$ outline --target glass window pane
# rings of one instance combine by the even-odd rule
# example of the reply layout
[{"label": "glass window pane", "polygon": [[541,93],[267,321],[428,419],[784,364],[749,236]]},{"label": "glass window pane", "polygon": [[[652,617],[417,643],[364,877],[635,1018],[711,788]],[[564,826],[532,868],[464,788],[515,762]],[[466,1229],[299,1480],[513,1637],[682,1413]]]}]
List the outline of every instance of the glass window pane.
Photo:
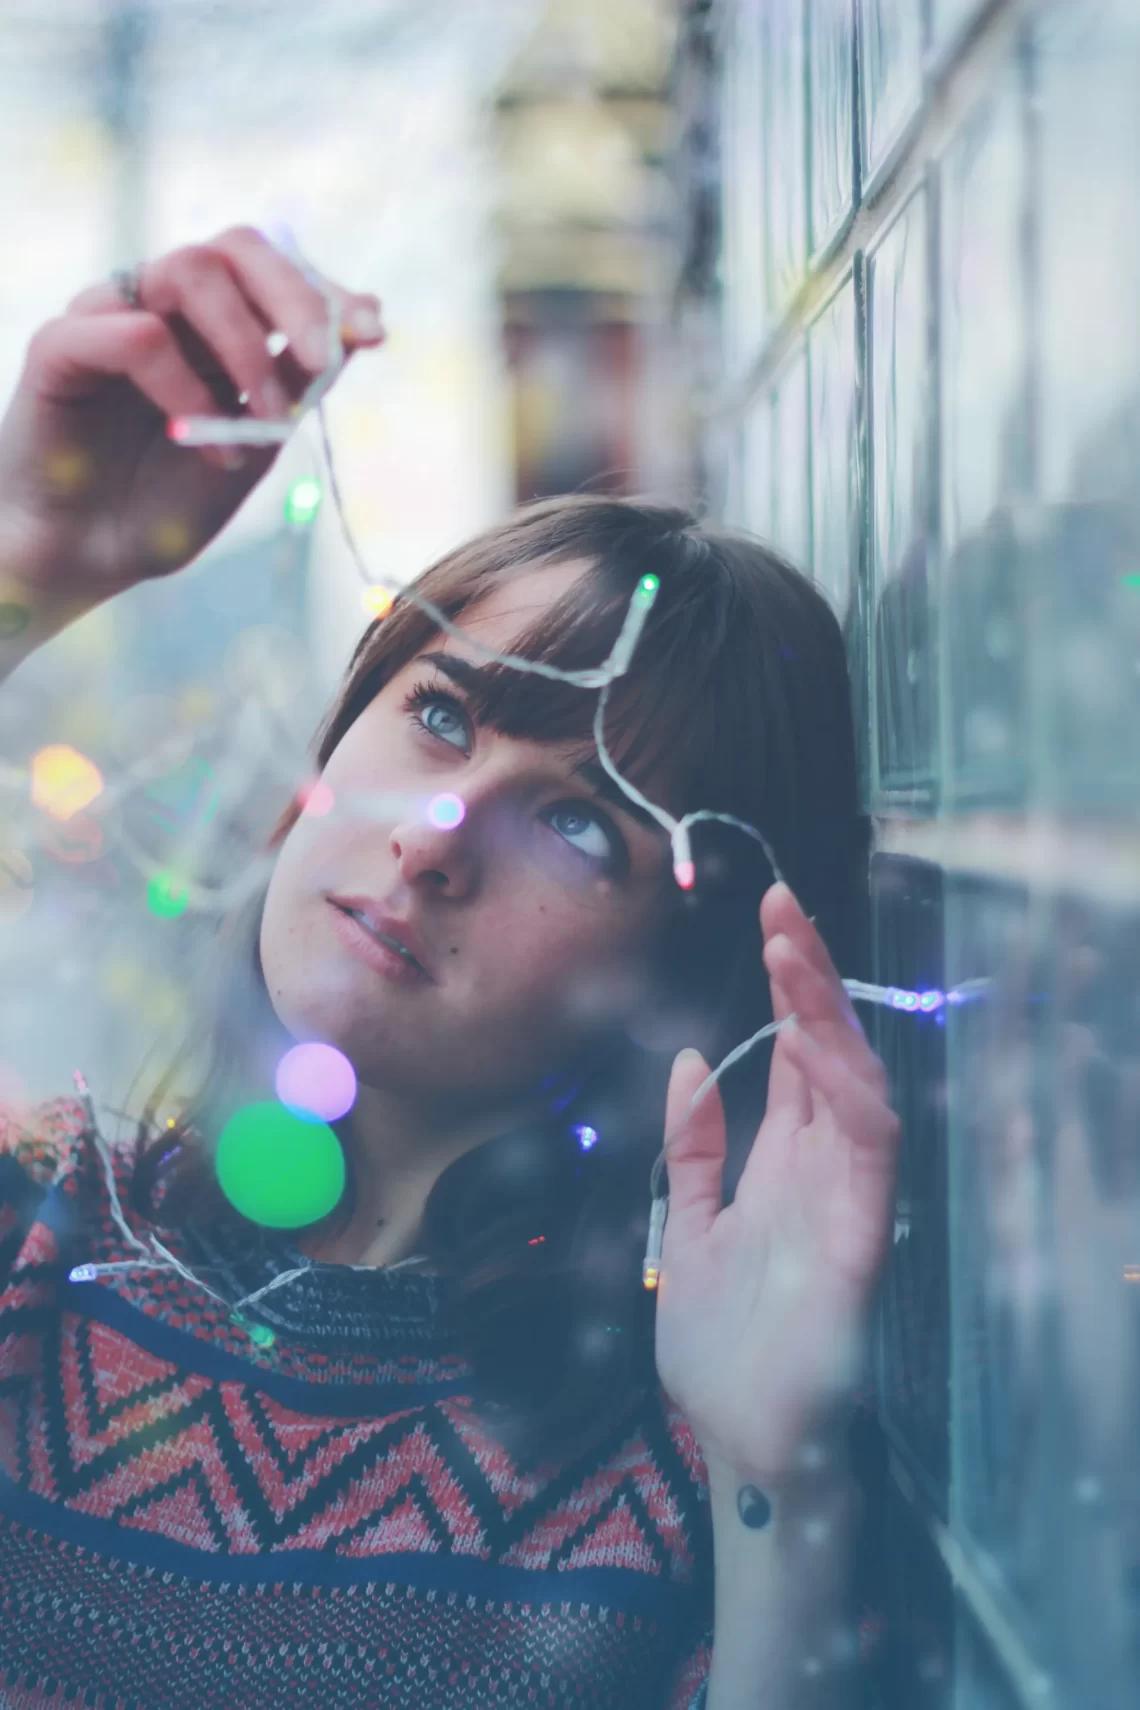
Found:
[{"label": "glass window pane", "polygon": [[722,148],[724,183],[724,317],[726,366],[732,376],[745,368],[762,341],[766,318],[765,180],[762,41],[760,6],[749,4],[736,9],[724,54],[725,73]]},{"label": "glass window pane", "polygon": [[1052,904],[1047,917],[1056,1004],[1054,1044],[1042,1063],[1043,1100],[1052,1115],[1052,1154],[1046,1211],[1054,1236],[1046,1275],[1054,1282],[1059,1364],[1050,1405],[1069,1400],[1054,1441],[1051,1599],[1047,1610],[1068,1704],[1117,1706],[1140,1701],[1140,1460],[1135,1449],[1140,1409],[1140,1068],[1136,1020],[1140,1013],[1140,913],[1134,884],[1131,906],[1106,907],[1070,897]]},{"label": "glass window pane", "polygon": [[1030,735],[1025,697],[1026,597],[1033,553],[1019,520],[1030,485],[1027,391],[1029,317],[1022,252],[1026,188],[1021,80],[1013,64],[1001,76],[995,94],[970,120],[946,160],[942,188],[942,522],[950,716],[945,797],[960,805],[988,803],[1014,808],[1025,800]]},{"label": "glass window pane", "polygon": [[745,528],[764,539],[771,539],[773,531],[773,472],[772,407],[770,395],[766,394],[754,403],[744,421],[742,432],[742,518]]},{"label": "glass window pane", "polygon": [[872,178],[921,104],[923,84],[922,46],[923,42],[921,0],[859,0],[861,72],[864,111],[865,183]]},{"label": "glass window pane", "polygon": [[[947,1197],[945,1010],[913,1011],[878,1009],[873,1020],[876,1047],[888,1071],[892,1102],[902,1124],[891,1247],[882,1294],[880,1408],[893,1438],[904,1446],[909,1463],[921,1476],[926,1496],[945,1515],[947,1502],[950,1333],[946,1202]],[[936,864],[879,852],[872,863],[875,980],[918,993],[943,990],[943,876]]]},{"label": "glass window pane", "polygon": [[769,302],[774,313],[782,310],[804,278],[807,249],[807,215],[804,50],[805,21],[803,0],[770,0],[764,10],[765,26],[764,42],[767,65],[768,136],[767,177],[769,204]]},{"label": "glass window pane", "polygon": [[929,437],[928,309],[925,201],[914,198],[869,261],[873,519],[873,558],[875,726],[879,789],[920,805],[931,798],[934,789],[936,680],[928,581]]},{"label": "glass window pane", "polygon": [[1050,1459],[1045,1423],[1050,1405],[1047,1383],[1049,1264],[1045,1241],[1049,1215],[1050,1098],[1042,1072],[1053,1042],[1048,993],[1052,983],[1046,921],[1021,886],[964,877],[949,882],[946,909],[946,983],[952,993],[972,981],[988,981],[967,1001],[948,1004],[947,1037],[950,1083],[954,1089],[950,1192],[954,1343],[953,1518],[983,1550],[1005,1601],[1029,1630],[1050,1577],[1048,1542]]},{"label": "glass window pane", "polygon": [[854,283],[851,278],[809,331],[809,358],[811,395],[812,539],[812,570],[816,581],[825,589],[841,622],[847,618],[858,563],[860,504],[857,377],[856,310]]},{"label": "glass window pane", "polygon": [[[1140,801],[1140,769],[1134,750],[1140,723],[1140,520],[1136,473],[1140,463],[1140,161],[1140,9],[1133,0],[1072,0],[1042,16],[1037,34],[1041,157],[1040,221],[1042,365],[1039,423],[1042,495],[1049,506],[1050,594],[1038,617],[1038,643],[1047,666],[1037,683],[1035,781],[1040,797],[1053,807],[1129,814]],[[1111,263],[1105,260],[1105,234],[1111,234]]]},{"label": "glass window pane", "polygon": [[806,569],[810,561],[810,511],[808,469],[808,426],[806,349],[802,346],[779,376],[772,403],[774,454],[774,476],[772,538],[777,547],[800,569]]},{"label": "glass window pane", "polygon": [[1021,255],[1025,186],[1025,165],[1019,83],[1012,66],[994,97],[974,116],[946,160],[942,183],[942,243],[943,539],[948,551],[967,533],[980,527],[997,507],[1026,491],[1025,397],[1028,320]]},{"label": "glass window pane", "polygon": [[819,252],[838,229],[851,208],[853,193],[853,14],[851,0],[809,0],[809,67],[811,82],[811,237],[813,252]]},{"label": "glass window pane", "polygon": [[964,31],[969,24],[983,9],[988,0],[930,0],[931,12],[932,42],[936,51],[949,47]]}]

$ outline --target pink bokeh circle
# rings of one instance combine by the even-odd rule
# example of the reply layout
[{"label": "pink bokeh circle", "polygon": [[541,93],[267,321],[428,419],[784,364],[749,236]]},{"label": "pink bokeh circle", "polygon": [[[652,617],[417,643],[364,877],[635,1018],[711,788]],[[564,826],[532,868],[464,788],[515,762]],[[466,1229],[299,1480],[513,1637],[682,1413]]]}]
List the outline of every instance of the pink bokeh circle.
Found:
[{"label": "pink bokeh circle", "polygon": [[275,1079],[276,1092],[281,1103],[298,1115],[328,1122],[345,1115],[355,1102],[357,1087],[355,1072],[345,1055],[331,1045],[313,1042],[299,1044],[287,1051],[278,1064]]}]

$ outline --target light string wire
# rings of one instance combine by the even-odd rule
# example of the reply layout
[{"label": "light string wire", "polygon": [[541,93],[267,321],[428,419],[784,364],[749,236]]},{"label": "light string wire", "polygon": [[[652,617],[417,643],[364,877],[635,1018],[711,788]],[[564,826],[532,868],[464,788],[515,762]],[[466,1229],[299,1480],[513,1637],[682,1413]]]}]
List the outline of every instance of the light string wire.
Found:
[{"label": "light string wire", "polygon": [[[340,327],[342,298],[326,279],[294,250],[293,259],[328,304],[329,361],[281,423],[248,418],[182,417],[170,421],[167,434],[181,446],[284,445],[308,411],[315,413],[333,503],[347,548],[366,588],[379,587],[419,608],[441,632],[453,637],[491,663],[600,693],[592,730],[600,763],[615,785],[669,834],[674,876],[681,889],[692,889],[696,877],[688,830],[697,823],[716,822],[733,827],[760,843],[777,882],[784,878],[771,845],[757,828],[733,815],[701,809],[677,819],[635,787],[616,767],[605,740],[604,725],[609,689],[628,670],[660,586],[656,576],[644,576],[631,596],[619,634],[603,666],[571,671],[487,647],[458,626],[431,601],[406,588],[394,587],[372,576],[347,517],[323,404],[346,362]],[[232,1317],[310,1270],[312,1265],[292,1268],[231,1306],[172,1254],[152,1233],[149,1247],[129,1228],[119,1200],[109,1150],[101,1135],[84,1077],[75,1076],[105,1175],[112,1215],[124,1239],[146,1259],[76,1267],[70,1275],[75,1282],[143,1266],[172,1268],[226,1306]],[[793,1015],[767,1024],[728,1052],[695,1092],[677,1129],[665,1136],[650,1173],[651,1216],[642,1274],[645,1288],[657,1287],[669,1195],[662,1183],[669,1150],[683,1132],[693,1112],[723,1075],[760,1043],[797,1018]],[[843,980],[850,998],[892,1007],[920,1008],[922,995],[857,980]],[[284,350],[283,335],[272,333],[267,342],[274,356]],[[418,1254],[400,1264],[422,1262]],[[986,986],[985,980],[970,983],[974,989]],[[900,1004],[899,995],[917,1000]]]}]

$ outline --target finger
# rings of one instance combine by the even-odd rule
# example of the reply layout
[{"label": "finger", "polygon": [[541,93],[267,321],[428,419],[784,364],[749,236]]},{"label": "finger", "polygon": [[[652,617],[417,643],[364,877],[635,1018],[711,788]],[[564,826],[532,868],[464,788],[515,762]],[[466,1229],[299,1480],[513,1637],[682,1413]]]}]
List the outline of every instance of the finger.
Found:
[{"label": "finger", "polygon": [[89,396],[111,375],[126,378],[165,415],[213,413],[216,409],[210,390],[185,359],[169,327],[155,314],[124,309],[118,314],[102,316],[66,315],[44,324],[30,340],[27,369],[40,395],[50,400],[71,401]]},{"label": "finger", "polygon": [[[257,341],[271,360],[286,352],[302,367],[315,374],[327,368],[331,358],[328,296],[300,267],[253,228],[237,226],[206,245],[190,246],[147,264],[137,275],[146,308],[166,312],[161,303],[170,291],[155,293],[156,280],[161,287],[164,270],[197,266],[200,258],[221,257],[257,322]],[[339,303],[339,335],[345,349],[378,344],[384,340],[379,301],[373,294],[353,292],[330,281],[326,289]],[[110,278],[87,287],[71,300],[67,310],[89,314],[120,312],[124,305],[117,285]],[[251,387],[235,384],[237,392],[253,391]],[[272,329],[272,347],[266,342],[267,329]],[[196,326],[194,316],[185,315]]]},{"label": "finger", "polygon": [[871,1048],[857,1019],[848,1015],[848,1007],[839,1001],[834,982],[820,974],[817,968],[791,939],[782,934],[769,940],[764,949],[764,961],[771,977],[778,980],[795,1014],[802,1020],[816,1022],[828,1028],[828,1046],[839,1053],[854,1071],[883,1097],[887,1092],[886,1070]]},{"label": "finger", "polygon": [[761,923],[766,941],[779,934],[785,935],[798,945],[822,976],[834,984],[840,1002],[852,1023],[858,1025],[852,1004],[821,935],[813,922],[807,917],[787,883],[779,882],[769,888],[761,902]]},{"label": "finger", "polygon": [[208,348],[238,393],[247,396],[250,412],[264,419],[284,419],[291,401],[277,374],[266,344],[267,328],[244,294],[226,257],[205,245],[176,251],[147,266],[142,294],[147,309],[165,319],[180,318]]},{"label": "finger", "polygon": [[669,1217],[665,1232],[673,1239],[699,1239],[711,1226],[723,1206],[723,1172],[726,1149],[724,1113],[719,1091],[715,1084],[695,1108],[690,1110],[692,1099],[711,1072],[698,1051],[686,1049],[674,1061],[667,1096],[665,1126],[669,1191]]},{"label": "finger", "polygon": [[[270,325],[284,333],[297,360],[316,374],[328,367],[330,360],[329,301],[323,290],[290,259],[252,227],[236,227],[221,235],[214,246],[231,260],[243,288]],[[375,344],[383,340],[379,300],[370,294],[354,293],[329,280],[324,287],[337,305],[339,323],[334,332],[347,344]]]},{"label": "finger", "polygon": [[[813,1036],[812,1030],[796,1024],[789,1031],[785,1046],[811,1082],[813,1100],[828,1109],[846,1158],[845,1169],[840,1158],[828,1157],[835,1192],[830,1195],[830,1211],[821,1203],[830,1255],[849,1274],[865,1284],[881,1260],[887,1237],[898,1147],[899,1123],[893,1111],[855,1076],[847,1065]],[[751,1157],[744,1170],[737,1194],[748,1192]],[[817,1184],[826,1201],[828,1184]],[[804,1159],[806,1166],[818,1161],[809,1156]]]},{"label": "finger", "polygon": [[[778,1114],[782,1120],[795,1127],[803,1126],[811,1120],[812,1110],[810,1087],[799,1066],[787,1052],[783,1044],[788,1028],[783,1028],[776,1034],[767,1090],[766,1116]],[[770,990],[774,1020],[785,1021],[795,1010],[790,996],[778,973],[770,976]]]},{"label": "finger", "polygon": [[818,1037],[818,1024],[797,1021],[787,1030],[786,1049],[800,1066],[812,1089],[830,1108],[838,1126],[860,1150],[892,1156],[900,1134],[899,1119],[886,1100],[865,1082],[837,1052]]}]

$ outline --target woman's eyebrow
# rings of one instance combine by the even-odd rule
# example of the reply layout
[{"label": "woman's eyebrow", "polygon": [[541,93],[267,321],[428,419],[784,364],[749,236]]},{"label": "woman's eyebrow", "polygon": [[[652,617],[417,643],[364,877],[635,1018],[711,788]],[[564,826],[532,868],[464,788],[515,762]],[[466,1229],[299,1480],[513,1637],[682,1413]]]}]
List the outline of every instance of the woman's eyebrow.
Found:
[{"label": "woman's eyebrow", "polygon": [[[640,824],[663,835],[661,827],[655,819],[626,795],[597,761],[586,759],[574,765],[573,771],[597,796],[628,815]],[[434,666],[463,690],[469,693],[482,687],[485,669],[458,655],[440,650],[419,654],[419,660]]]},{"label": "woman's eyebrow", "polygon": [[425,662],[434,666],[447,676],[460,688],[469,693],[482,687],[485,669],[458,655],[441,650],[420,654],[413,663]]}]

